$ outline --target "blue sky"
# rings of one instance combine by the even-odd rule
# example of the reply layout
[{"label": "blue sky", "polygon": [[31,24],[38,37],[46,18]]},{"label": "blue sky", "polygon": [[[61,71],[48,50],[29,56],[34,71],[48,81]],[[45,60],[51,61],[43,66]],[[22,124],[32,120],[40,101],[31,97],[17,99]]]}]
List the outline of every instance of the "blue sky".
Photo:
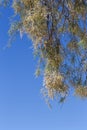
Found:
[{"label": "blue sky", "polygon": [[87,130],[87,100],[83,100],[77,97],[71,96],[69,97],[63,105],[59,105],[58,103],[54,101],[52,110],[50,110],[46,104],[44,99],[40,92],[40,90],[42,86],[42,79],[41,77],[37,79],[35,78],[34,74],[36,66],[36,64],[35,60],[33,56],[33,52],[31,48],[32,46],[31,40],[24,36],[22,40],[18,36],[17,38],[12,45],[11,48],[6,48],[7,43],[8,39],[8,35],[7,32],[9,28],[9,18],[12,14],[12,9],[10,9],[6,8],[5,10],[1,9],[2,14],[0,17],[0,130]]}]

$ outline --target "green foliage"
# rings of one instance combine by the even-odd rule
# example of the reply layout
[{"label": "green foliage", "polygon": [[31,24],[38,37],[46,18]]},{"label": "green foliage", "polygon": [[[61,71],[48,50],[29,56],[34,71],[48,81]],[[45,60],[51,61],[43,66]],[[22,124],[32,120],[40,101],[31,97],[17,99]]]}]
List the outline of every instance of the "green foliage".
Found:
[{"label": "green foliage", "polygon": [[[85,0],[33,0],[14,0],[12,3],[12,7],[14,8],[15,14],[20,16],[20,20],[13,24],[12,25],[9,33],[13,35],[15,31],[19,31],[22,30],[22,32],[26,32],[31,38],[33,40],[33,44],[34,50],[38,55],[40,59],[40,62],[41,68],[36,71],[36,75],[38,75],[42,72],[43,72],[44,80],[43,79],[44,86],[43,84],[44,87],[47,91],[47,95],[52,99],[56,97],[57,94],[60,98],[60,102],[64,101],[70,90],[71,86],[73,86],[74,91],[75,89],[76,94],[83,97],[87,97],[87,1]],[[65,37],[70,40],[66,43],[64,40]],[[43,69],[45,70],[43,71],[40,70]],[[63,38],[63,43],[62,40],[62,36]]]}]

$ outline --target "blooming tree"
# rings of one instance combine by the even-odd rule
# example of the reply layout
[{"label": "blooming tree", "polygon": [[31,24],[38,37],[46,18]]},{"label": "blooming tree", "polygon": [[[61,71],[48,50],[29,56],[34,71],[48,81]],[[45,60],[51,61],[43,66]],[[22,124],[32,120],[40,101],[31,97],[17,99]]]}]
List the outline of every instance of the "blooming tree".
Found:
[{"label": "blooming tree", "polygon": [[[35,53],[39,58],[39,66],[36,72],[36,75],[43,74],[43,92],[46,97],[53,99],[58,96],[59,97],[61,102],[64,101],[64,100],[69,93],[72,87],[76,95],[77,94],[82,97],[87,97],[87,0],[13,0],[9,5],[13,4],[11,5],[13,6],[15,15],[19,15],[20,19],[13,23],[12,24],[9,33],[12,37],[18,30],[22,36],[23,33],[26,33],[32,40]],[[9,0],[3,0],[2,3],[9,3]]]}]

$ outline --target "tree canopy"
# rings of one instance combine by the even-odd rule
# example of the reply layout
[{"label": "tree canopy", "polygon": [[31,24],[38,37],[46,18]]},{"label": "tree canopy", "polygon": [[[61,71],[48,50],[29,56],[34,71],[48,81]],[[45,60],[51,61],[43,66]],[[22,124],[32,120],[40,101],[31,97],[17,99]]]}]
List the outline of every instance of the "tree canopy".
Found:
[{"label": "tree canopy", "polygon": [[[19,31],[21,36],[24,32],[25,33],[32,39],[35,55],[39,57],[38,66],[38,68],[36,72],[36,75],[43,74],[43,88],[42,90],[44,94],[47,98],[54,99],[55,97],[59,97],[60,102],[64,101],[64,100],[69,93],[70,91],[74,90],[74,93],[82,97],[87,97],[87,0],[14,0],[8,5],[13,7],[15,13],[15,17],[19,15],[19,19],[12,23],[9,33],[12,36],[14,36],[15,32]],[[3,0],[7,5],[8,0]]]}]

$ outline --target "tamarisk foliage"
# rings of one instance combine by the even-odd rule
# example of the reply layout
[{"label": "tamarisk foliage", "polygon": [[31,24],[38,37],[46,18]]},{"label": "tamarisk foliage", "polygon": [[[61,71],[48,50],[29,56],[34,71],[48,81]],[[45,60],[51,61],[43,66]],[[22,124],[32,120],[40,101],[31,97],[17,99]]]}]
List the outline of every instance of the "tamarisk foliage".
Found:
[{"label": "tamarisk foliage", "polygon": [[82,97],[87,97],[87,0],[14,0],[12,3],[12,7],[14,8],[15,14],[20,16],[20,19],[13,24],[12,25],[9,31],[11,35],[13,35],[15,31],[19,30],[21,34],[26,33],[32,40],[35,53],[39,56],[39,64],[40,68],[36,71],[37,76],[41,71],[43,74],[43,84],[44,88],[43,93],[49,98],[53,99],[57,96],[60,97],[60,101],[63,101],[70,91],[72,87],[76,94]]}]

